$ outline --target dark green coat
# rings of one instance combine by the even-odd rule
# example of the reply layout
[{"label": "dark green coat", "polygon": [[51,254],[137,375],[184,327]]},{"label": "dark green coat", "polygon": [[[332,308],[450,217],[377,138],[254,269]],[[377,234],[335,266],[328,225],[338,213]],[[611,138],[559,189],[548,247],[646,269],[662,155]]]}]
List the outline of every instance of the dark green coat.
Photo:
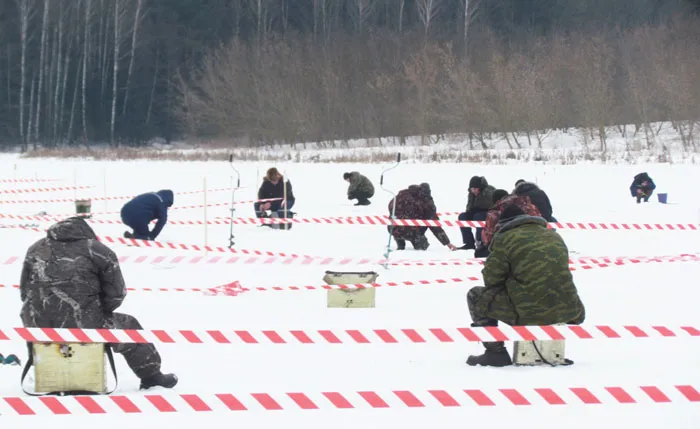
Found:
[{"label": "dark green coat", "polygon": [[368,195],[368,197],[374,196],[374,187],[371,181],[365,176],[356,171],[350,173],[348,192],[348,196],[355,192],[361,192]]},{"label": "dark green coat", "polygon": [[490,247],[491,251],[482,271],[486,289],[477,302],[475,310],[478,314],[512,325],[545,325],[561,323],[582,323],[585,317],[585,308],[579,297],[569,266],[568,248],[559,234],[548,228],[545,219],[538,217],[521,215],[503,224],[492,240]]},{"label": "dark green coat", "polygon": [[466,210],[467,212],[480,211],[488,211],[493,204],[493,197],[495,190],[494,186],[488,185],[483,188],[478,196],[476,196],[470,192],[469,192],[467,205]]}]

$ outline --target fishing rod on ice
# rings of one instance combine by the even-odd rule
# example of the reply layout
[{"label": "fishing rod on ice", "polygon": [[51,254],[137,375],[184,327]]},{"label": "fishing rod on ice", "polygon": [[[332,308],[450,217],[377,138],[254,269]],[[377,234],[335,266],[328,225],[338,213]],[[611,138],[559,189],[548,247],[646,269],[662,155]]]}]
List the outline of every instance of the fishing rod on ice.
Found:
[{"label": "fishing rod on ice", "polygon": [[380,185],[381,189],[388,193],[392,195],[392,207],[390,217],[390,224],[388,228],[388,240],[385,253],[383,254],[384,258],[384,263],[383,265],[385,269],[388,267],[388,261],[391,250],[391,246],[392,234],[394,226],[396,203],[396,193],[395,193],[389,189],[384,187],[384,174],[391,170],[395,169],[399,166],[401,159],[401,154],[397,153],[396,163],[382,171],[380,178]]},{"label": "fishing rod on ice", "polygon": [[[234,236],[233,231],[235,208],[236,204],[235,199],[235,192],[240,186],[240,174],[238,170],[234,167],[233,162],[233,154],[230,154],[229,159],[229,164],[231,169],[235,172],[237,177],[237,181],[234,187],[232,182],[232,187],[231,206],[230,211],[231,215],[230,224],[229,249],[234,246]],[[233,175],[230,180],[233,182]]]}]

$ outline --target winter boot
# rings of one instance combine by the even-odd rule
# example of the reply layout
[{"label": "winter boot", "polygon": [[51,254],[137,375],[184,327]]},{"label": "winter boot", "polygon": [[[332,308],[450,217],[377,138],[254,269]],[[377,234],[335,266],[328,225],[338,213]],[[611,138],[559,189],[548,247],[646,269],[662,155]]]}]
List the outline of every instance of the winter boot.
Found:
[{"label": "winter boot", "polygon": [[364,198],[362,198],[357,200],[359,201],[354,205],[357,206],[367,206],[371,204],[371,203],[368,199]]},{"label": "winter boot", "polygon": [[423,250],[423,251],[428,249],[429,245],[428,239],[424,235],[419,237],[415,240],[411,242],[415,250]]},{"label": "winter boot", "polygon": [[469,356],[466,362],[468,366],[475,366],[479,365],[483,366],[502,367],[512,365],[512,359],[503,342],[483,342],[485,353],[481,355],[473,355]]},{"label": "winter boot", "polygon": [[479,246],[475,251],[474,257],[477,258],[486,258],[489,256],[490,252],[488,248],[484,246]]},{"label": "winter boot", "polygon": [[132,233],[128,231],[125,231],[123,235],[123,237],[129,239],[133,239],[134,237]]},{"label": "winter boot", "polygon": [[153,376],[141,379],[140,389],[144,390],[149,388],[158,386],[168,388],[172,388],[178,383],[178,379],[176,375],[172,374],[163,374],[159,372]]},{"label": "winter boot", "polygon": [[406,241],[402,239],[396,239],[395,237],[395,239],[397,246],[397,250],[405,250],[406,245]]}]

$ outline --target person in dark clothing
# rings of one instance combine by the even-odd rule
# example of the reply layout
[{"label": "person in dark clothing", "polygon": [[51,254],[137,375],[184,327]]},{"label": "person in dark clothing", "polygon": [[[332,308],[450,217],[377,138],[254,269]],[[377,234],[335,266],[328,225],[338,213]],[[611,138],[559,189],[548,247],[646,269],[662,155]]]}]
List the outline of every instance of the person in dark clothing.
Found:
[{"label": "person in dark clothing", "polygon": [[[458,217],[458,221],[485,221],[488,211],[493,203],[495,188],[489,184],[484,177],[474,176],[470,179],[468,200],[465,212],[461,213]],[[463,240],[463,246],[458,249],[464,250],[477,249],[477,242],[481,242],[481,234],[482,228],[477,228],[476,233],[476,242],[471,227],[460,227]]]},{"label": "person in dark clothing", "polygon": [[[34,243],[27,251],[22,268],[20,283],[20,294],[22,302],[20,317],[25,327],[49,328],[108,329],[143,329],[137,319],[130,315],[114,312],[121,306],[127,292],[117,257],[113,251],[97,240],[94,232],[82,217],[72,217],[52,225],[47,231],[47,236]],[[141,389],[157,386],[173,388],[179,379],[173,374],[162,374],[161,369],[161,357],[152,343],[125,343],[111,345],[114,352],[122,354],[135,375],[141,379]]]},{"label": "person in dark clothing", "polygon": [[632,197],[635,197],[638,204],[640,203],[642,199],[647,203],[649,199],[656,187],[655,183],[649,175],[645,172],[642,173],[638,174],[634,177],[632,185],[630,186],[630,190]]},{"label": "person in dark clothing", "polygon": [[275,212],[279,218],[285,217],[285,208],[288,212],[294,205],[295,201],[291,181],[285,181],[283,177],[276,168],[269,168],[258,191],[258,200],[276,199],[273,201],[259,201],[254,203],[254,208],[257,218],[268,217],[266,211]]},{"label": "person in dark clothing", "polygon": [[343,174],[343,179],[349,183],[347,194],[349,200],[356,199],[359,201],[354,205],[359,206],[371,205],[369,198],[373,197],[375,191],[372,182],[365,176],[356,171],[351,172],[347,172]]},{"label": "person in dark clothing", "polygon": [[[172,206],[174,201],[174,193],[170,190],[161,190],[157,192],[142,194],[134,198],[123,206],[121,213],[122,222],[133,230],[133,233],[127,232],[123,233],[125,237],[146,240],[154,240],[160,233],[167,222],[168,208]],[[149,231],[149,222],[158,219],[152,231]]]},{"label": "person in dark clothing", "polygon": [[515,182],[515,188],[513,192],[514,195],[529,197],[531,202],[535,205],[544,219],[548,222],[557,222],[557,219],[553,215],[553,210],[549,199],[546,193],[534,183],[528,182],[522,179]]},{"label": "person in dark clothing", "polygon": [[[396,219],[410,219],[439,220],[434,202],[431,193],[430,187],[428,183],[422,183],[419,185],[411,185],[406,189],[399,191],[395,198],[395,215]],[[429,228],[441,244],[449,247],[452,250],[457,250],[455,246],[451,244],[449,239],[442,227],[438,226],[428,227],[390,226],[388,228],[397,244],[397,250],[404,250],[406,245],[406,241],[410,241],[415,250],[427,250],[429,243],[425,233]],[[391,215],[394,204],[394,199],[391,199],[388,205],[389,214]]]}]

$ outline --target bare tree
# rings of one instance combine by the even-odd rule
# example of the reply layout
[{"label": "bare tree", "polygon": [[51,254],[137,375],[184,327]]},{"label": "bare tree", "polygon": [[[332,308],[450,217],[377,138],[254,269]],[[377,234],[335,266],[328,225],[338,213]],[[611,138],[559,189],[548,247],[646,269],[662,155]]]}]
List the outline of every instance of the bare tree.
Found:
[{"label": "bare tree", "polygon": [[122,25],[125,12],[125,8],[122,3],[122,0],[114,0],[114,13],[113,17],[114,21],[113,69],[112,86],[111,116],[110,121],[110,144],[115,145],[115,139],[116,115],[116,110],[118,95],[118,90],[120,54],[120,49],[122,41]]},{"label": "bare tree", "polygon": [[463,22],[463,39],[464,53],[466,57],[468,50],[468,41],[469,29],[471,24],[476,18],[481,10],[482,0],[463,0],[464,7]]},{"label": "bare tree", "polygon": [[81,109],[83,138],[83,142],[87,143],[88,139],[87,124],[87,78],[88,60],[90,56],[90,25],[92,18],[91,8],[92,0],[85,0],[85,12],[84,17],[82,63],[81,96],[82,100]]},{"label": "bare tree", "polygon": [[139,26],[142,19],[142,10],[143,0],[137,0],[137,4],[132,27],[131,47],[129,64],[127,74],[127,78],[124,90],[124,100],[122,104],[122,116],[126,113],[128,102],[129,92],[135,61],[136,54],[137,36]]},{"label": "bare tree", "polygon": [[440,9],[442,5],[442,0],[416,0],[416,5],[420,21],[423,25],[424,29],[424,36],[427,41],[427,39],[431,24],[438,14]]},{"label": "bare tree", "polygon": [[376,4],[376,0],[350,0],[351,4],[349,6],[350,12],[355,24],[356,29],[359,34],[362,34],[365,23],[371,15]]},{"label": "bare tree", "polygon": [[29,128],[27,127],[25,132],[25,97],[27,81],[27,48],[31,38],[29,31],[29,23],[35,12],[33,5],[33,0],[15,0],[18,7],[20,22],[20,41],[21,45],[20,72],[21,78],[19,100],[19,131],[23,150],[27,150]]}]

